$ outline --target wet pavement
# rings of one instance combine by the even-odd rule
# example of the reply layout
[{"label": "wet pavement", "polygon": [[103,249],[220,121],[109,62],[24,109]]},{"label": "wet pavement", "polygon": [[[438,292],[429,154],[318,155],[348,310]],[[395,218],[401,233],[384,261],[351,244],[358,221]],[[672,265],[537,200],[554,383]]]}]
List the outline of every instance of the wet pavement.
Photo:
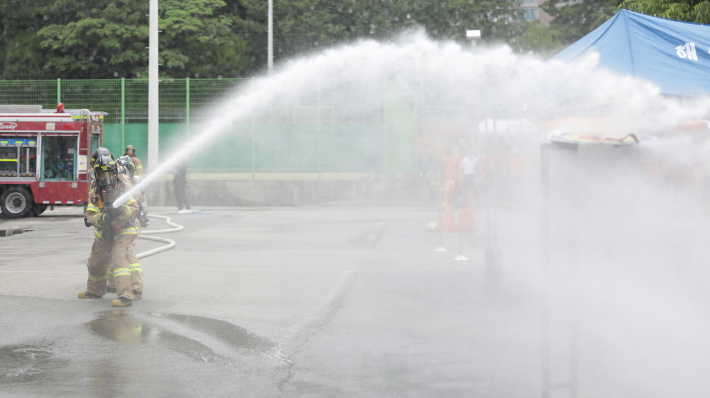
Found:
[{"label": "wet pavement", "polygon": [[[0,396],[151,397],[226,396],[272,397],[277,396],[445,396],[528,397],[539,393],[538,311],[533,299],[515,285],[528,274],[525,256],[512,254],[504,259],[506,287],[498,301],[484,295],[484,237],[481,233],[464,238],[464,252],[472,261],[452,261],[458,253],[458,236],[446,235],[443,240],[449,252],[437,253],[438,238],[424,227],[438,216],[431,206],[367,207],[344,205],[313,208],[244,209],[210,208],[211,214],[172,217],[174,222],[185,226],[184,232],[164,235],[177,242],[177,248],[142,260],[145,284],[144,298],[123,310],[110,308],[112,293],[99,300],[78,300],[75,295],[85,287],[87,258],[92,238],[77,209],[61,209],[36,218],[11,222],[19,228],[34,229],[31,233],[1,238],[0,245]],[[161,244],[140,241],[136,251],[145,251]],[[156,219],[150,228],[160,229],[164,223]],[[167,214],[173,209],[157,208],[155,214]],[[514,217],[536,217],[523,212]]]}]

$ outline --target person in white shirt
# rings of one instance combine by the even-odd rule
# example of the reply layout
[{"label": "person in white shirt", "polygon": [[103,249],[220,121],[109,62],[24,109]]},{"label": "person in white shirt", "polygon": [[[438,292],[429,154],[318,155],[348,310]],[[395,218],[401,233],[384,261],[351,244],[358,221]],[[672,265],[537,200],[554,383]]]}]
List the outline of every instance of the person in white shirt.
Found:
[{"label": "person in white shirt", "polygon": [[463,174],[460,194],[464,204],[468,196],[469,187],[472,190],[475,198],[476,192],[476,178],[478,173],[479,159],[473,154],[473,150],[469,150],[467,156],[461,161],[461,166]]}]

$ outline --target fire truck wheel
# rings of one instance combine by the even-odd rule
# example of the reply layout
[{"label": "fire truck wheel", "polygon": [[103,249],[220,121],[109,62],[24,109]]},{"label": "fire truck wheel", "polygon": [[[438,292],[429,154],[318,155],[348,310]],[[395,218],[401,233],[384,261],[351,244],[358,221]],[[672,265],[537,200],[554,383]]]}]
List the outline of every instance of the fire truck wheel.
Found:
[{"label": "fire truck wheel", "polygon": [[3,216],[7,218],[19,218],[27,216],[33,208],[33,200],[31,195],[24,187],[8,187],[0,196],[0,205],[2,208]]},{"label": "fire truck wheel", "polygon": [[41,214],[48,208],[48,205],[44,204],[36,204],[32,207],[32,211],[35,216],[39,216]]}]

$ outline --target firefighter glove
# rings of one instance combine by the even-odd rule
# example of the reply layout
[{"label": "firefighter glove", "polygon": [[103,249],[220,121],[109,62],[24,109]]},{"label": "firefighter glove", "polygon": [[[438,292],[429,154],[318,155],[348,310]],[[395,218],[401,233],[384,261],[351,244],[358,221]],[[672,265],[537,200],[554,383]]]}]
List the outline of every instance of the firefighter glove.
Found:
[{"label": "firefighter glove", "polygon": [[102,215],[102,223],[105,225],[110,225],[113,219],[113,215],[111,212],[107,212]]},{"label": "firefighter glove", "polygon": [[111,206],[108,208],[108,212],[114,216],[119,216],[121,213],[122,215],[122,206],[115,207]]}]

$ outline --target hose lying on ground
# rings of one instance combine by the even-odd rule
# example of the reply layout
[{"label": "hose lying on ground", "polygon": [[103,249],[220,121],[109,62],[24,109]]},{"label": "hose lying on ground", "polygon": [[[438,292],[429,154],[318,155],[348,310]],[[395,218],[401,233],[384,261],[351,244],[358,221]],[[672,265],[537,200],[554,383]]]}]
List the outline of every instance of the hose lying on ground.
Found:
[{"label": "hose lying on ground", "polygon": [[139,239],[154,241],[158,242],[167,243],[167,245],[144,252],[136,254],[139,259],[172,249],[177,245],[174,241],[169,239],[145,235],[150,235],[166,233],[178,232],[183,230],[183,226],[171,222],[169,217],[158,215],[149,215],[150,218],[158,218],[166,220],[166,223],[173,228],[158,230],[153,230],[145,231],[141,230]]}]

